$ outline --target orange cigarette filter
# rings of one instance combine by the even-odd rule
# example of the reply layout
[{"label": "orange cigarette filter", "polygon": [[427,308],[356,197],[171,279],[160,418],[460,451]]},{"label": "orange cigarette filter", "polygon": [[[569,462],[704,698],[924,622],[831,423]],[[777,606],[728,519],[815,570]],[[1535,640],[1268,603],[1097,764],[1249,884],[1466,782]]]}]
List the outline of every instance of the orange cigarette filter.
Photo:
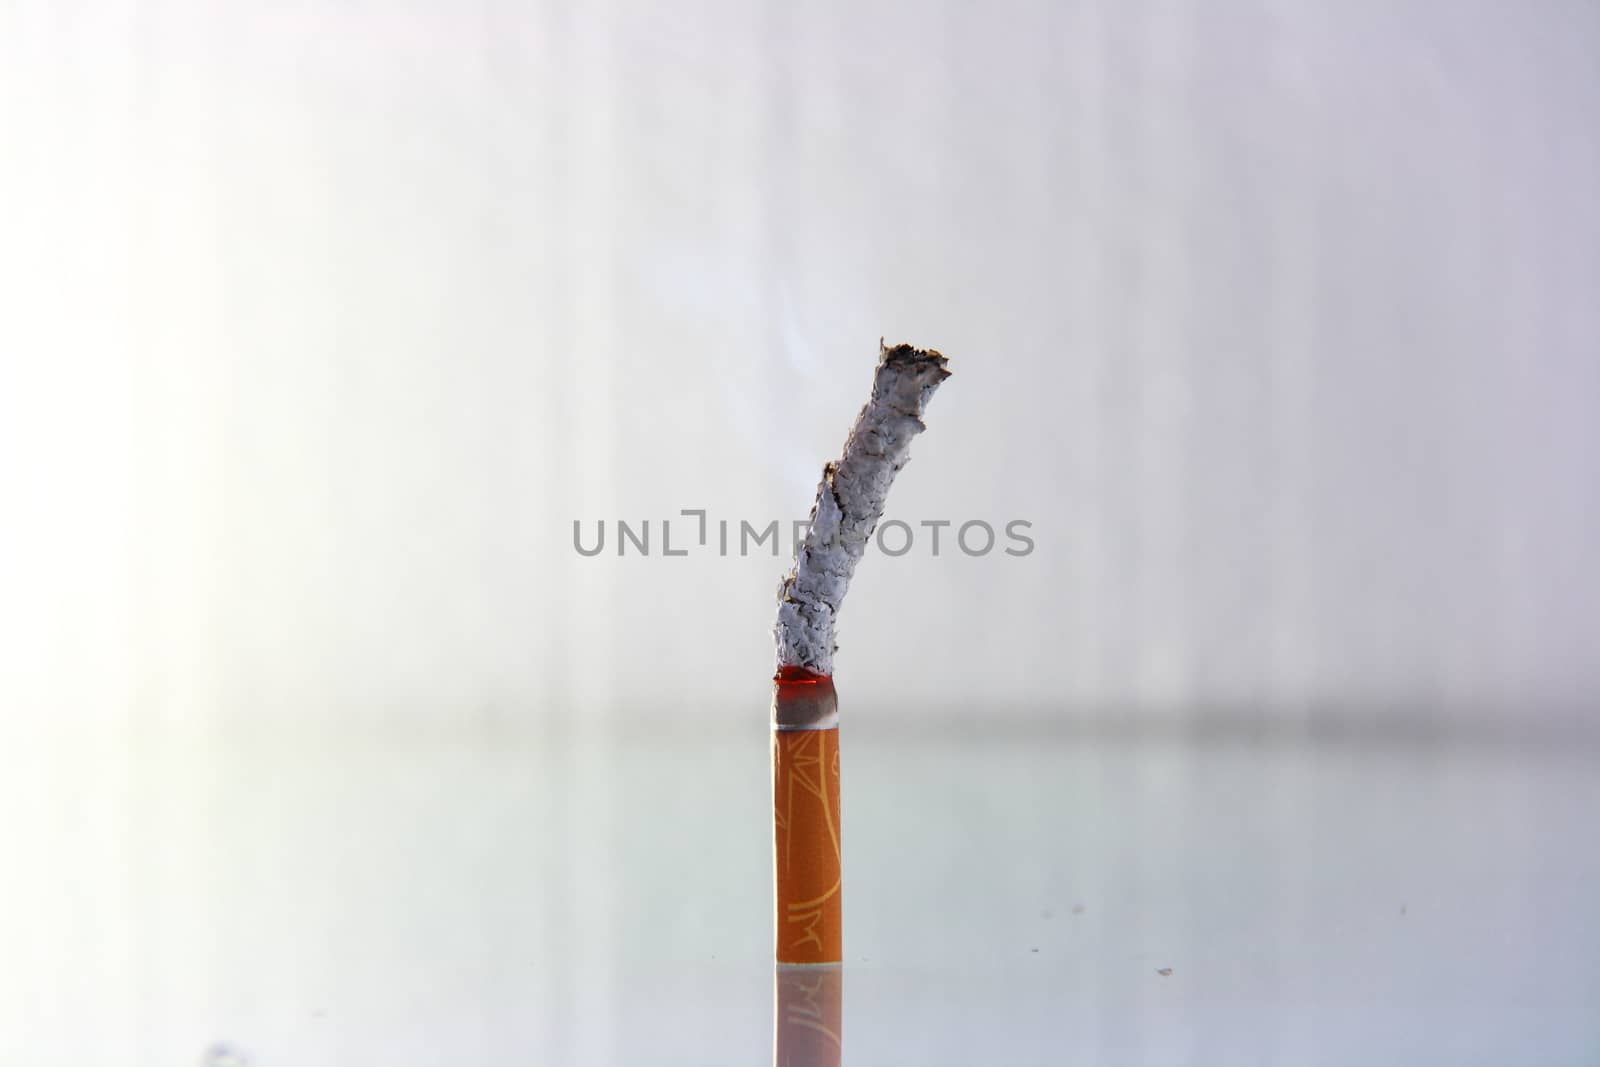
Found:
[{"label": "orange cigarette filter", "polygon": [[776,925],[775,958],[779,964],[829,964],[842,962],[842,884],[838,724],[836,695],[831,678],[786,667],[774,682],[772,743]]}]

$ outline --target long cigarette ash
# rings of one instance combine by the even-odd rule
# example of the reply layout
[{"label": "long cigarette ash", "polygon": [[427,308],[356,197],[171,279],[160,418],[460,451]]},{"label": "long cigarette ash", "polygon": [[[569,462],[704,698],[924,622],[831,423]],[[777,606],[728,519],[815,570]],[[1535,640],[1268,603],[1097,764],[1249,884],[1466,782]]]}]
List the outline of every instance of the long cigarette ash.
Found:
[{"label": "long cigarette ash", "polygon": [[922,350],[904,344],[889,348],[881,344],[871,395],[851,428],[839,461],[826,464],[811,514],[808,535],[797,550],[795,564],[780,586],[778,615],[775,633],[779,673],[796,670],[827,678],[833,674],[834,624],[853,573],[884,511],[887,496],[895,475],[908,463],[911,439],[926,428],[921,416],[938,385],[950,375],[945,357],[933,350]]}]

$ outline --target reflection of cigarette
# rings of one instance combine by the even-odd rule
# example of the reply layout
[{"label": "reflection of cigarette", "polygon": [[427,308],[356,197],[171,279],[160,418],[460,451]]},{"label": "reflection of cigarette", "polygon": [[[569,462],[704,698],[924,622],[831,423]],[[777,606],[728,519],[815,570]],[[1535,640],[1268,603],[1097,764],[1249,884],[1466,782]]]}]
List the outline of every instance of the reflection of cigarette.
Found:
[{"label": "reflection of cigarette", "polygon": [[795,565],[782,584],[776,632],[778,666],[772,706],[776,917],[776,958],[779,963],[834,963],[842,961],[838,717],[833,681],[834,622],[854,570],[880,518],[893,477],[908,462],[910,439],[925,428],[921,416],[936,387],[949,375],[943,355],[903,345],[881,349],[871,396],[850,431],[840,461],[825,466],[806,539],[797,549]]},{"label": "reflection of cigarette", "polygon": [[775,976],[774,1067],[839,1067],[841,1061],[842,971],[839,967],[797,968],[778,966]]}]

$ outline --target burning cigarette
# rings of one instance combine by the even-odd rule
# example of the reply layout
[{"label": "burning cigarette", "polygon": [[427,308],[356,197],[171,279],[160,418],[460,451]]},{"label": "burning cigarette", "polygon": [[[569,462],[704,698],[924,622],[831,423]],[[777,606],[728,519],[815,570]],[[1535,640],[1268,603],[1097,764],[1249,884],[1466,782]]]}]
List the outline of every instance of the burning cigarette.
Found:
[{"label": "burning cigarette", "polygon": [[925,428],[921,417],[935,389],[949,374],[942,354],[905,345],[888,348],[881,345],[871,396],[850,430],[840,460],[825,466],[806,538],[797,549],[795,565],[781,584],[776,628],[777,666],[772,704],[776,923],[776,961],[781,964],[842,963],[838,716],[833,680],[834,624],[853,572],[882,515],[893,477],[908,463],[910,440]]}]

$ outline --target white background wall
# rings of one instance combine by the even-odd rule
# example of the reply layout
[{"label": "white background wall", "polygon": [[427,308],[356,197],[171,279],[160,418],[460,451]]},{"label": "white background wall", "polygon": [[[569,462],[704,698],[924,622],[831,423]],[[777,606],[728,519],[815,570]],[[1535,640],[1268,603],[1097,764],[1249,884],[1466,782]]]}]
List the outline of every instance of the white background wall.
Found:
[{"label": "white background wall", "polygon": [[8,3],[0,13],[0,495],[6,715],[156,722],[310,715],[367,720],[762,714],[777,559],[577,557],[572,520],[660,519],[697,506],[730,520],[800,517],[866,390],[879,336],[941,348],[954,366],[890,506],[900,519],[1030,519],[1038,548],[1027,559],[868,555],[841,622],[840,684],[851,707],[927,702],[941,714],[1089,714],[1538,716],[1580,713],[1600,694],[1600,610],[1589,550],[1600,536],[1600,207],[1600,15],[1591,3],[1335,4],[510,4]]}]

